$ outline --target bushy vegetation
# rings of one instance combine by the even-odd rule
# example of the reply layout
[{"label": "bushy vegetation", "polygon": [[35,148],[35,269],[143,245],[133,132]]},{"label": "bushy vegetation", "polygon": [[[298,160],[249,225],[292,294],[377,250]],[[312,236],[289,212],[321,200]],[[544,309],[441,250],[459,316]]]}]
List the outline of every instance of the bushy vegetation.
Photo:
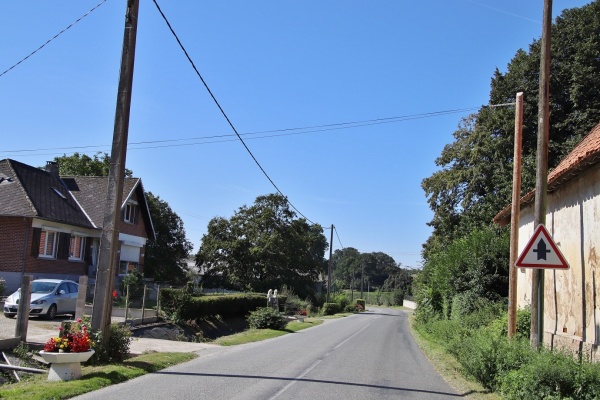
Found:
[{"label": "bushy vegetation", "polygon": [[322,314],[325,315],[333,315],[338,313],[345,309],[345,305],[343,309],[340,303],[324,303],[324,304],[322,308]]},{"label": "bushy vegetation", "polygon": [[445,319],[439,317],[416,323],[416,328],[424,336],[442,346],[460,362],[464,374],[475,379],[488,389],[498,392],[508,399],[522,400],[531,399],[595,399],[600,397],[600,365],[589,363],[579,359],[573,354],[552,352],[548,350],[535,351],[531,349],[529,342],[530,311],[526,309],[517,311],[517,333],[514,340],[507,339],[507,317],[504,305],[479,299],[475,305],[469,305],[470,312],[465,312],[466,303],[460,300],[452,308],[452,317]]},{"label": "bushy vegetation", "polygon": [[281,330],[285,329],[288,321],[280,312],[272,308],[268,307],[262,307],[250,313],[247,319],[250,328],[257,329],[270,329]]},{"label": "bushy vegetation", "polygon": [[[119,325],[114,323],[110,325],[110,334],[108,344],[103,344],[103,339],[100,332],[92,332],[91,336],[94,343],[94,347],[95,353],[88,362],[90,364],[100,364],[117,363],[122,362],[128,358],[130,349],[130,345],[132,338],[132,333],[127,325]],[[88,320],[89,316],[83,320]]]},{"label": "bushy vegetation", "polygon": [[[264,294],[251,293],[245,294],[192,296],[188,291],[181,289],[163,289],[160,293],[160,299],[163,311],[174,321],[188,321],[206,317],[219,316],[222,318],[241,317],[245,317],[248,313],[266,305],[267,300]],[[286,298],[283,296],[278,296],[280,308],[285,305]]]},{"label": "bushy vegetation", "polygon": [[4,279],[2,278],[0,278],[0,296],[1,298],[4,294],[6,289],[6,283]]}]

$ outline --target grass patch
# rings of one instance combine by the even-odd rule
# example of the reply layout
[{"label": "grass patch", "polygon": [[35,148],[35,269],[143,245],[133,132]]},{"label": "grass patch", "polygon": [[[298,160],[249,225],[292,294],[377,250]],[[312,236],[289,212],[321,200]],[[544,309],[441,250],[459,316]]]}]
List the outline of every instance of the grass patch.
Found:
[{"label": "grass patch", "polygon": [[285,329],[281,330],[267,329],[250,329],[246,331],[231,335],[220,337],[211,343],[227,346],[231,346],[253,342],[255,342],[282,336],[289,333],[293,333],[304,329],[319,325],[323,323],[322,319],[310,318],[305,320],[305,322],[296,322],[296,321],[288,323]]},{"label": "grass patch", "polygon": [[0,399],[23,400],[43,400],[66,399],[138,377],[148,373],[155,372],[174,365],[186,362],[198,356],[193,353],[148,353],[127,360],[120,364],[113,364],[98,366],[82,367],[83,375],[81,379],[63,382],[47,382],[47,375],[37,375],[21,382],[0,387]]},{"label": "grass patch", "polygon": [[471,380],[467,380],[461,372],[463,369],[459,362],[439,344],[414,329],[414,316],[411,314],[409,322],[412,335],[423,352],[439,374],[453,387],[460,393],[466,394],[465,398],[476,400],[498,400],[503,399],[498,394],[492,393],[477,382]]}]

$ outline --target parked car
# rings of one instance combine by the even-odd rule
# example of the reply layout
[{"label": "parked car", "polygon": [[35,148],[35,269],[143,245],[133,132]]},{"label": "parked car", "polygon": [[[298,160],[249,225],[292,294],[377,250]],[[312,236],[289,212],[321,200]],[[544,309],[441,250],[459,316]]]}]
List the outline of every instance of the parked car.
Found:
[{"label": "parked car", "polygon": [[[78,291],[78,284],[70,280],[46,279],[33,280],[31,287],[30,316],[43,316],[52,319],[57,315],[62,314],[75,314]],[[3,311],[5,316],[11,318],[17,315],[21,295],[20,289],[15,292],[6,298]]]}]

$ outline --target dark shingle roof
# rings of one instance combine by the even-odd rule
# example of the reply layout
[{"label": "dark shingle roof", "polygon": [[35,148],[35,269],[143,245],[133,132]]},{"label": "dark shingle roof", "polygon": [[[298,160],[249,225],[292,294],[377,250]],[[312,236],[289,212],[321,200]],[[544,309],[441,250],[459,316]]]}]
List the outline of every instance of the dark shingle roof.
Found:
[{"label": "dark shingle roof", "polygon": [[[548,192],[552,192],[566,182],[572,179],[588,168],[600,162],[600,122],[588,133],[566,157],[561,161],[557,167],[548,174]],[[511,209],[510,204],[494,217],[494,222],[503,225],[510,223]],[[521,206],[528,204],[535,200],[535,188],[520,199]]]},{"label": "dark shingle roof", "polygon": [[[85,210],[89,217],[97,227],[102,227],[103,223],[105,202],[107,194],[108,181],[107,177],[76,176],[71,177],[62,177],[62,181],[83,209]],[[134,189],[140,183],[140,178],[125,178],[123,196],[123,205]]]},{"label": "dark shingle roof", "polygon": [[90,221],[58,177],[54,177],[46,171],[10,159],[0,160],[0,173],[5,179],[0,186],[0,215],[9,216],[36,217],[76,226],[91,228],[93,226]]}]

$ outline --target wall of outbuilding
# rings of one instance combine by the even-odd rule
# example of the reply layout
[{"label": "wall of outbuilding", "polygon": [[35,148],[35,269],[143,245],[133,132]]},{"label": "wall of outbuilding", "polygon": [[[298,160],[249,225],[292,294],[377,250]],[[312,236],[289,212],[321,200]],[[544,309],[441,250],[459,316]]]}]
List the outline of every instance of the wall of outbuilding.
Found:
[{"label": "wall of outbuilding", "polygon": [[[556,190],[548,194],[546,221],[546,227],[570,265],[569,270],[545,270],[544,289],[544,343],[554,348],[565,347],[588,354],[592,359],[599,360],[600,330],[600,245],[600,163],[564,183]],[[519,253],[523,250],[534,231],[534,214],[533,203],[521,209],[519,236]],[[532,282],[530,269],[519,269],[517,294],[519,308],[531,304],[531,288]]]}]

